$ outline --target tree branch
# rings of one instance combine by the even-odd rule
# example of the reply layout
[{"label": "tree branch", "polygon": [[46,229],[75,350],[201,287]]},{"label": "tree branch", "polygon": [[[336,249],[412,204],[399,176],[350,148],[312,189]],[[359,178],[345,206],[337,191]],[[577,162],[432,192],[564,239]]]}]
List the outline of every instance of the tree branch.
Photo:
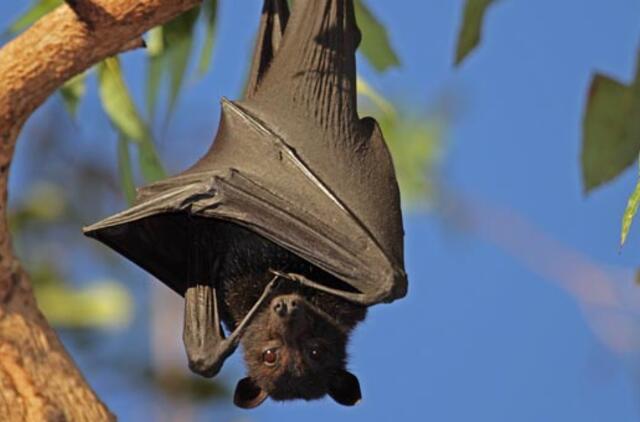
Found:
[{"label": "tree branch", "polygon": [[145,45],[140,37],[144,32],[199,4],[201,0],[71,0],[41,19],[25,32],[0,49],[0,420],[77,421],[93,421],[114,420],[113,416],[90,388],[37,308],[28,277],[21,268],[12,251],[7,221],[7,179],[16,141],[22,126],[33,111],[67,80],[107,57]]}]

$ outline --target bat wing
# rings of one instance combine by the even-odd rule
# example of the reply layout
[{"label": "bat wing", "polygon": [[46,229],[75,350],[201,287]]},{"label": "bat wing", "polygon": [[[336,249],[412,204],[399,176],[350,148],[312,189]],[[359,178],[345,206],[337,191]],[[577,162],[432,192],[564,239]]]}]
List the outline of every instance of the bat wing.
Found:
[{"label": "bat wing", "polygon": [[223,100],[221,122],[213,147],[199,162],[182,174],[140,189],[136,206],[85,229],[86,234],[100,240],[149,271],[179,293],[185,294],[190,222],[194,218],[230,221],[250,229],[344,281],[351,289],[327,291],[365,305],[392,301],[407,294],[407,282],[403,259],[403,231],[398,188],[391,158],[377,123],[371,118],[361,119],[357,116],[355,54],[361,36],[356,25],[352,0],[320,0],[297,2],[289,18],[285,0],[266,0],[247,98],[239,102]]},{"label": "bat wing", "polygon": [[290,15],[287,0],[265,0],[264,4],[254,51],[245,93],[249,98],[256,92],[264,75],[269,67],[280,45]]},{"label": "bat wing", "polygon": [[219,135],[214,144],[214,150],[187,172],[139,190],[138,205],[84,229],[86,234],[103,242],[144,268],[180,294],[185,291],[190,219],[203,217],[230,221],[250,229],[287,249],[352,286],[354,290],[349,298],[367,304],[390,300],[403,295],[405,275],[401,268],[371,233],[371,228],[358,218],[347,202],[338,196],[278,133],[234,103],[224,99]]}]

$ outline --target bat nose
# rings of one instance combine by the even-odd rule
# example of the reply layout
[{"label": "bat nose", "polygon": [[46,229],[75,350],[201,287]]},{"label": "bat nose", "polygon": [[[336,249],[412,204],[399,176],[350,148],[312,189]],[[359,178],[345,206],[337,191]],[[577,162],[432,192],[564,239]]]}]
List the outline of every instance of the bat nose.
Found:
[{"label": "bat nose", "polygon": [[286,316],[288,311],[286,303],[282,302],[283,301],[279,301],[274,305],[273,309],[276,314],[282,317]]},{"label": "bat nose", "polygon": [[283,318],[288,317],[294,316],[298,313],[299,305],[299,301],[296,297],[288,296],[283,296],[285,297],[280,297],[275,300],[273,306],[273,311],[279,316]]}]

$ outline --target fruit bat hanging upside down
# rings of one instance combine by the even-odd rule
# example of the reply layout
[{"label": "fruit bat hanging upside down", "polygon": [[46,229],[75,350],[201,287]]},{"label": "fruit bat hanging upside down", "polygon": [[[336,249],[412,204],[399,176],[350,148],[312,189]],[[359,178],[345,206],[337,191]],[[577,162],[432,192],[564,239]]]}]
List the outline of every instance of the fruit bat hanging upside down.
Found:
[{"label": "fruit bat hanging upside down", "polygon": [[355,53],[361,37],[355,21],[353,0],[297,0],[290,16],[286,0],[265,0],[246,98],[240,101],[222,100],[222,118],[212,147],[201,160],[183,173],[140,189],[133,207],[84,229],[85,233],[112,248],[145,269],[185,298],[183,338],[191,370],[208,377],[216,375],[227,357],[242,343],[249,375],[238,383],[233,402],[244,408],[256,407],[269,397],[275,400],[316,399],[328,394],[339,403],[352,406],[361,399],[359,380],[345,368],[347,340],[352,329],[364,319],[368,306],[404,297],[408,289],[403,260],[403,232],[398,188],[391,158],[376,120],[357,116]]}]

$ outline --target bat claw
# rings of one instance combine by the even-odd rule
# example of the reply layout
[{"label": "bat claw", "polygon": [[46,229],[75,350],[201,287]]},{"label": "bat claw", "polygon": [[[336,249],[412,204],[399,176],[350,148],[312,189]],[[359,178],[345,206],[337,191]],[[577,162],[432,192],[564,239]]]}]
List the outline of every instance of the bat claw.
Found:
[{"label": "bat claw", "polygon": [[273,281],[272,282],[274,286],[278,286],[280,284],[281,280],[282,279],[293,280],[293,279],[290,274],[286,273],[276,270],[270,269],[269,272],[270,272],[275,276]]}]

